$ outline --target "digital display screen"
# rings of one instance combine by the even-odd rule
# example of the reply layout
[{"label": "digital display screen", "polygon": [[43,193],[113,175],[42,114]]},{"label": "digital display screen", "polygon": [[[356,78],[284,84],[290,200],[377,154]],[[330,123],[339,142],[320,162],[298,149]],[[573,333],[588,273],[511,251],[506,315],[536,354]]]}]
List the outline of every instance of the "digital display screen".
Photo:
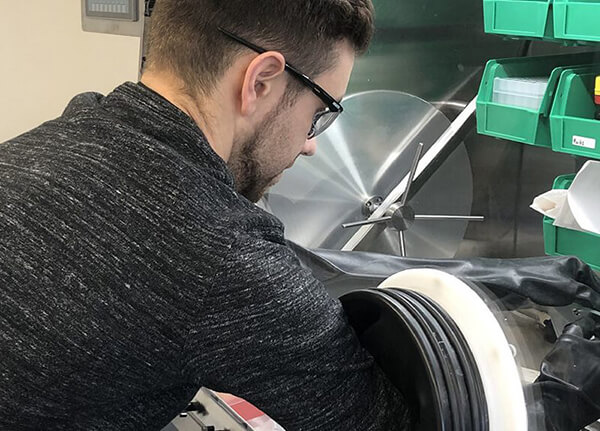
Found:
[{"label": "digital display screen", "polygon": [[127,20],[131,21],[135,21],[138,19],[137,12],[137,0],[86,0],[86,15],[92,17]]}]

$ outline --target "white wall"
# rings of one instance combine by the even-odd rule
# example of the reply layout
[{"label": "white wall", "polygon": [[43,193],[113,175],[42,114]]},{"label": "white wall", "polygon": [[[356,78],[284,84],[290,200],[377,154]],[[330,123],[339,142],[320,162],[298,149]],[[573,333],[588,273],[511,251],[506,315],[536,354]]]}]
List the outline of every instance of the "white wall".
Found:
[{"label": "white wall", "polygon": [[137,81],[140,45],[140,38],[82,32],[81,25],[81,0],[0,0],[0,142],[3,142],[48,120],[59,116],[70,99],[76,94],[87,91],[97,91],[105,94],[124,81]]}]

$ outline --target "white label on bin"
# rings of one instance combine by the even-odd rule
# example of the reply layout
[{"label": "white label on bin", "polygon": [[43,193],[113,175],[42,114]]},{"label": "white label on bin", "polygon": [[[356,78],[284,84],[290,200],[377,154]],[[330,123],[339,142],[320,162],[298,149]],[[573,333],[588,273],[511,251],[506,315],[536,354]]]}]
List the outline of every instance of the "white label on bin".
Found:
[{"label": "white label on bin", "polygon": [[596,149],[596,139],[583,137],[579,136],[573,136],[573,139],[572,144],[575,146],[587,148],[592,149]]}]

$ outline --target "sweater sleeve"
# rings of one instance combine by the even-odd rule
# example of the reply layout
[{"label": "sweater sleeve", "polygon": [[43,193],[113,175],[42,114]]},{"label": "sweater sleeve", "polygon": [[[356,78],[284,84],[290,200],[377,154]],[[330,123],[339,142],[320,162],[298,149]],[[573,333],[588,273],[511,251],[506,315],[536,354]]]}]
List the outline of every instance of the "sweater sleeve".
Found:
[{"label": "sweater sleeve", "polygon": [[186,343],[186,372],[198,385],[240,396],[260,408],[289,431],[336,430],[408,430],[409,414],[402,397],[374,363],[373,359],[361,346],[346,318],[340,303],[328,295],[324,288],[300,263],[292,251],[284,244],[251,237],[246,233],[237,235],[227,259],[217,271],[213,291],[202,304],[202,316],[191,330]]}]

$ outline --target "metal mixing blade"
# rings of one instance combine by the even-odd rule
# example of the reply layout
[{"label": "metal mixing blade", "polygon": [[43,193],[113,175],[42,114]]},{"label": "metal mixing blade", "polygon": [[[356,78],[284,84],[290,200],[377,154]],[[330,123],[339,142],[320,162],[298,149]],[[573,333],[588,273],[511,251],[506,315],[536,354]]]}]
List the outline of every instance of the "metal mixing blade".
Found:
[{"label": "metal mixing blade", "polygon": [[[390,206],[386,211],[386,216],[379,218],[371,218],[364,221],[341,224],[344,229],[373,225],[386,224],[388,228],[394,228],[398,233],[400,256],[407,256],[406,239],[406,233],[415,221],[454,221],[458,220],[482,222],[486,220],[481,216],[451,215],[428,215],[416,214],[412,208],[407,202],[410,195],[418,164],[420,160],[423,149],[423,144],[419,142],[407,182],[407,187],[400,201]],[[372,214],[382,202],[378,197],[374,202],[371,200],[367,205],[367,210]]]}]

